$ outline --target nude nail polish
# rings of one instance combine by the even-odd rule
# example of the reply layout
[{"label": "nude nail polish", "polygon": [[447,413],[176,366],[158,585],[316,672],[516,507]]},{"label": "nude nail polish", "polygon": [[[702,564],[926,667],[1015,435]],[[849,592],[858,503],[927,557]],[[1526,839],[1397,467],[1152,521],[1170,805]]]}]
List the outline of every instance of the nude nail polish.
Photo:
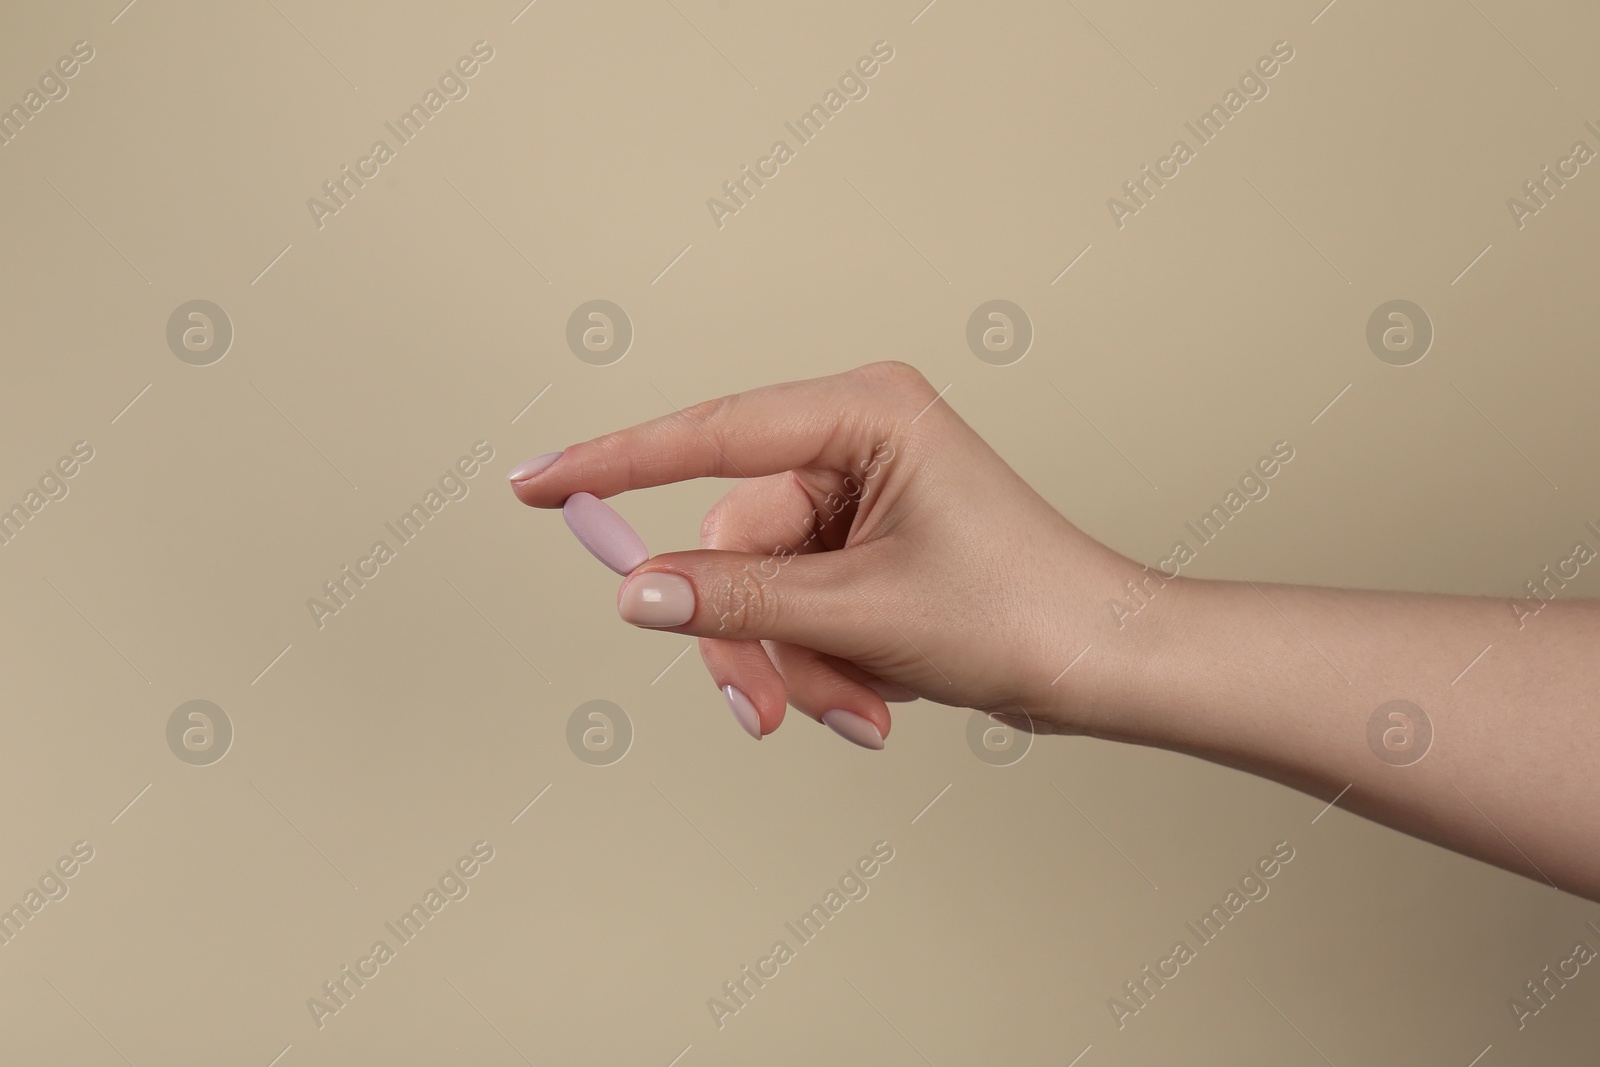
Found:
[{"label": "nude nail polish", "polygon": [[620,595],[619,612],[623,619],[632,624],[649,627],[665,627],[681,625],[689,621],[694,615],[695,603],[693,588],[688,580],[679,575],[661,572],[646,572],[630,578],[624,585]]},{"label": "nude nail polish", "polygon": [[508,475],[508,480],[514,483],[528,479],[550,467],[562,456],[565,452],[553,452],[538,456],[526,461],[511,471]]},{"label": "nude nail polish", "polygon": [[862,747],[877,750],[884,749],[884,739],[875,726],[866,718],[844,709],[832,709],[821,715],[821,721],[840,736]]},{"label": "nude nail polish", "polygon": [[574,535],[595,557],[619,574],[627,575],[650,557],[642,540],[620,515],[596,496],[586,492],[579,492],[569,497],[563,506],[563,515]]},{"label": "nude nail polish", "polygon": [[728,683],[722,690],[732,713],[739,724],[744,730],[757,740],[762,738],[759,716],[756,708],[743,691]]}]

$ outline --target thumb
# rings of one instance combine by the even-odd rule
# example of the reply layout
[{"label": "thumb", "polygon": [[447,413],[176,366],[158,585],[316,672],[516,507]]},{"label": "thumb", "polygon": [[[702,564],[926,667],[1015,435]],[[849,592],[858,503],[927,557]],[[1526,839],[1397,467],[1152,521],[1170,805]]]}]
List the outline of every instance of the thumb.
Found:
[{"label": "thumb", "polygon": [[846,658],[870,643],[870,612],[865,612],[857,576],[859,547],[785,557],[710,550],[689,551],[655,556],[633,570],[618,591],[619,616],[635,625],[694,636],[738,640],[776,639]]}]

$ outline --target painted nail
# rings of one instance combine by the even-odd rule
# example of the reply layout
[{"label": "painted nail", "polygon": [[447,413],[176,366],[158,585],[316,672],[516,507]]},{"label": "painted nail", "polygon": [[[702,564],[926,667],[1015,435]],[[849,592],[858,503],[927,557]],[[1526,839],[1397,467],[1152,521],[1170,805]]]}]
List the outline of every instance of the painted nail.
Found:
[{"label": "painted nail", "polygon": [[884,738],[873,724],[863,717],[844,709],[832,709],[821,715],[821,721],[836,733],[847,740],[862,747],[877,750],[884,749]]},{"label": "painted nail", "polygon": [[756,708],[746,695],[739,689],[731,684],[723,686],[723,691],[731,711],[741,727],[758,741],[762,738],[759,716]]},{"label": "painted nail", "polygon": [[630,578],[624,585],[620,595],[619,612],[623,619],[632,624],[649,627],[666,627],[684,624],[692,618],[695,610],[694,590],[688,580],[678,575],[661,572],[647,572]]},{"label": "painted nail", "polygon": [[563,515],[574,535],[596,558],[618,573],[626,575],[650,557],[642,540],[620,515],[596,496],[583,491],[570,496],[563,506]]},{"label": "painted nail", "polygon": [[528,460],[511,471],[508,475],[508,480],[514,483],[526,480],[552,466],[565,452],[554,452],[541,455]]}]

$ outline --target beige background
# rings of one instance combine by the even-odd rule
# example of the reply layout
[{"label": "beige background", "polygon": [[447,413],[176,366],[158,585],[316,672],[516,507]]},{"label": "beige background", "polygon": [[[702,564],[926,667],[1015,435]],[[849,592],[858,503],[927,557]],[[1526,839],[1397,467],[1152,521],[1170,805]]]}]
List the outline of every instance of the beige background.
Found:
[{"label": "beige background", "polygon": [[[1195,565],[1196,575],[1514,595],[1600,518],[1593,400],[1600,175],[1588,167],[1519,231],[1504,202],[1600,121],[1600,15],[1591,4],[1470,0],[1107,4],[578,2],[418,4],[104,2],[6,6],[0,16],[0,102],[14,103],[79,39],[96,55],[0,154],[5,389],[0,392],[0,500],[9,507],[79,439],[96,455],[0,554],[5,693],[0,898],[13,903],[79,839],[96,855],[0,954],[6,1062],[75,1064],[622,1063],[1145,1064],[1570,1064],[1594,1055],[1600,976],[1588,969],[1519,1033],[1506,1001],[1600,922],[1596,906],[1369,824],[1315,798],[1170,753],[1047,737],[1012,767],[987,766],[967,746],[968,713],[920,703],[904,711],[884,753],[857,750],[799,715],[757,747],[730,718],[687,639],[632,630],[614,617],[615,577],[584,554],[556,516],[522,508],[501,479],[520,460],[710,396],[891,357],[911,361],[1063,513],[1118,549],[1152,562],[1276,440],[1289,439],[1297,457]],[[1119,1032],[1106,1003],[1280,839],[1297,849],[1270,891]],[[480,439],[495,450],[485,473],[320,631],[304,605]],[[305,1004],[479,839],[496,850],[470,887],[319,1031]],[[1257,100],[1120,231],[1105,204],[1280,39],[1296,52]],[[704,204],[880,39],[896,54],[814,142],[720,230]],[[720,1031],[705,1005],[879,839],[896,852],[869,887]],[[305,204],[480,39],[495,57],[338,215],[317,228]],[[702,482],[619,500],[653,550],[690,547],[721,486]],[[1420,303],[1438,334],[1422,362],[1393,368],[1366,348],[1367,316],[1392,297]],[[1038,334],[1025,359],[996,368],[967,350],[966,317],[993,297],[1023,306]],[[593,297],[621,304],[637,333],[620,363],[591,367],[566,349],[567,316]],[[220,304],[236,331],[225,359],[191,367],[167,349],[168,315],[197,297]],[[197,697],[223,707],[236,734],[221,762],[191,767],[167,748],[168,716]],[[621,706],[636,736],[622,762],[589,767],[566,744],[568,716],[593,698]]]}]

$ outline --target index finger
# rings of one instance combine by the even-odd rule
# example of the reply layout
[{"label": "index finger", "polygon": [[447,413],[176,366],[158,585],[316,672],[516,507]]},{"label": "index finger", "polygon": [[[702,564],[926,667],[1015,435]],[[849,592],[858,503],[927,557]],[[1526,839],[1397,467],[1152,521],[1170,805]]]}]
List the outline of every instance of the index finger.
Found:
[{"label": "index finger", "polygon": [[840,374],[766,386],[708,401],[566,448],[552,463],[520,479],[521,468],[512,472],[512,490],[523,503],[536,507],[559,508],[569,496],[581,491],[603,498],[631,490],[702,477],[758,478],[805,466],[820,466],[849,473],[885,439],[888,430],[906,409],[916,411],[934,391],[923,376],[906,363],[886,362],[866,365]]}]

